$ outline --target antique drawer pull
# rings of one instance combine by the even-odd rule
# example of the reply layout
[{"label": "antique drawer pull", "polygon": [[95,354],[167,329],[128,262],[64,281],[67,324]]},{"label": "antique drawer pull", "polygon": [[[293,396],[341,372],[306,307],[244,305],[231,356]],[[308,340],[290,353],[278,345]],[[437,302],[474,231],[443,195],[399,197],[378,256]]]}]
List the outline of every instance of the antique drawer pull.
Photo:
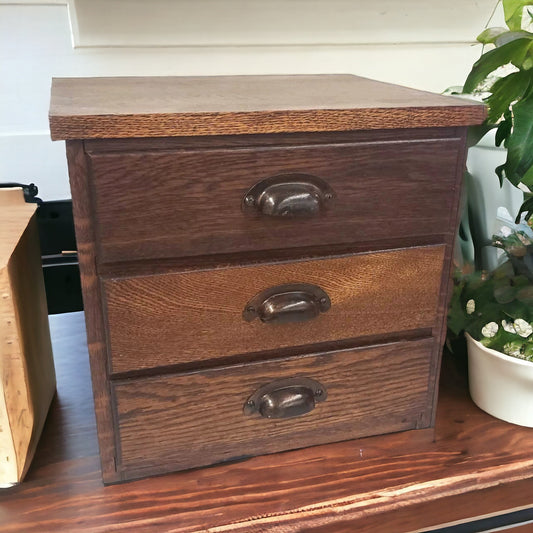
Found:
[{"label": "antique drawer pull", "polygon": [[303,173],[293,173],[274,176],[263,180],[252,187],[243,198],[242,205],[243,212],[257,212],[265,216],[308,217],[318,215],[335,196],[333,189],[321,178]]},{"label": "antique drawer pull", "polygon": [[299,284],[287,284],[269,288],[254,296],[247,304],[243,312],[243,318],[247,321],[251,321],[258,317],[264,323],[278,323],[282,324],[294,322],[302,322],[310,320],[318,316],[321,312],[325,312],[330,308],[331,304],[329,297],[325,291],[318,286],[303,283]]},{"label": "antique drawer pull", "polygon": [[327,392],[324,386],[312,379],[300,377],[276,380],[258,389],[246,402],[243,409],[245,415],[251,415],[257,413],[266,418],[290,418],[303,415],[313,410],[318,402],[324,401],[327,396]]}]

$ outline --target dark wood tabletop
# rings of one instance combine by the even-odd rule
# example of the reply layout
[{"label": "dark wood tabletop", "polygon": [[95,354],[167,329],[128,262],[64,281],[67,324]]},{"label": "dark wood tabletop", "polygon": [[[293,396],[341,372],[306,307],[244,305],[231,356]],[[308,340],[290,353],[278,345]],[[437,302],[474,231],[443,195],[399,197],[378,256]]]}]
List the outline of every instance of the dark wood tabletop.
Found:
[{"label": "dark wood tabletop", "polygon": [[533,430],[505,423],[482,412],[470,400],[464,376],[449,356],[445,357],[434,441],[423,431],[402,433],[334,444],[248,459],[240,462],[145,479],[117,485],[104,486],[101,480],[84,325],[82,313],[50,316],[58,389],[34,461],[23,484],[0,491],[0,532],[99,531],[252,532],[359,532],[400,533],[533,506]]}]

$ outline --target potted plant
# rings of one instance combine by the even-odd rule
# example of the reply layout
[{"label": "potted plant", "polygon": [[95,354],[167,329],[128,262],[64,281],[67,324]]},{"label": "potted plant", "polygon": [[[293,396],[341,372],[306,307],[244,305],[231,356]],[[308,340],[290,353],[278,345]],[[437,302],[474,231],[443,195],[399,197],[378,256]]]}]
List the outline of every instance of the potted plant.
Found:
[{"label": "potted plant", "polygon": [[[488,117],[484,124],[469,131],[469,142],[472,147],[481,140],[482,149],[474,148],[469,157],[469,167],[473,172],[465,174],[465,212],[462,218],[460,237],[457,244],[465,258],[475,263],[477,268],[493,268],[495,263],[493,251],[490,246],[490,238],[495,228],[491,227],[499,205],[508,207],[517,219],[524,213],[527,220],[531,217],[533,210],[533,199],[530,191],[533,181],[533,33],[527,30],[533,29],[533,0],[503,0],[502,4],[508,28],[486,28],[478,37],[485,51],[474,65],[459,93],[466,96],[484,100],[488,107]],[[485,171],[491,161],[500,180],[500,191],[478,173]],[[457,95],[457,90],[451,87],[448,91]],[[488,149],[492,140],[495,145],[492,150]]]},{"label": "potted plant", "polygon": [[464,332],[467,340],[470,392],[473,400],[480,408],[497,417],[516,424],[533,427],[533,231],[526,225],[516,229],[504,228],[504,234],[494,238],[494,246],[504,251],[505,261],[492,272],[475,271],[461,275],[455,286],[449,313],[448,328],[452,335],[458,335]]},{"label": "potted plant", "polygon": [[494,169],[502,184],[506,180],[524,191],[524,201],[516,216],[516,223],[522,220],[522,225],[504,228],[504,233],[493,240],[494,246],[502,250],[504,261],[491,272],[480,271],[479,251],[491,242],[481,242],[479,229],[468,224],[472,209],[465,209],[460,234],[472,233],[475,262],[472,266],[462,261],[463,272],[457,279],[449,314],[449,340],[463,331],[466,335],[468,348],[469,378],[471,395],[476,404],[491,414],[508,421],[533,427],[533,231],[524,223],[533,220],[533,105],[533,32],[533,0],[502,0],[507,28],[487,28],[477,38],[484,46],[484,51],[466,79],[461,93],[483,99],[488,107],[488,117],[483,126],[470,130],[470,145],[474,144],[490,130],[495,129],[495,144],[506,148],[505,161]]}]

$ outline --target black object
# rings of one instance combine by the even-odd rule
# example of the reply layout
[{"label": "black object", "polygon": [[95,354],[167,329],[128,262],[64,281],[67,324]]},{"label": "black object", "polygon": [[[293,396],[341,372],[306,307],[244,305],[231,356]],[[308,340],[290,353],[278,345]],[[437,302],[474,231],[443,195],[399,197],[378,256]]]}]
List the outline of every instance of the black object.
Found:
[{"label": "black object", "polygon": [[35,203],[39,205],[42,205],[42,200],[37,197],[38,191],[38,187],[33,183],[27,184],[23,184],[15,182],[0,182],[0,188],[8,188],[19,187],[23,189],[24,198],[27,203]]},{"label": "black object", "polygon": [[515,526],[517,527],[522,525],[531,524],[531,531],[533,531],[533,508],[530,508],[522,510],[471,521],[466,523],[435,529],[424,529],[425,533],[479,533],[493,531],[497,528],[506,528],[509,526]]},{"label": "black object", "polygon": [[[61,255],[65,251],[76,251],[76,243],[72,210],[72,200],[62,200],[60,201],[52,201],[42,202],[37,212],[37,217],[41,250],[41,254],[45,257]],[[59,258],[55,260],[60,262]]]},{"label": "black object", "polygon": [[24,198],[27,203],[34,203],[38,204],[37,213],[37,219],[40,243],[45,287],[49,314],[55,314],[83,310],[79,269],[77,256],[75,235],[71,200],[44,202],[37,197],[38,188],[34,183],[26,184],[15,182],[1,182],[0,188],[8,188],[19,187],[23,189]]},{"label": "black object", "polygon": [[45,287],[49,314],[56,314],[83,310],[83,306],[73,218],[71,200],[42,202],[37,211],[37,218],[41,249]]}]

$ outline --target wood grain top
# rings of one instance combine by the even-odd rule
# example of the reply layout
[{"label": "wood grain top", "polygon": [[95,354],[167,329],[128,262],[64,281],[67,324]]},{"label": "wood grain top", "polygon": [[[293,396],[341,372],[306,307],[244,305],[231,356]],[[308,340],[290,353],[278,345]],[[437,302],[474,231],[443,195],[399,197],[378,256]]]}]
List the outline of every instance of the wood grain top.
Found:
[{"label": "wood grain top", "polygon": [[469,398],[464,376],[445,357],[437,417],[435,442],[429,441],[422,431],[396,434],[322,446],[254,458],[232,464],[171,474],[104,488],[101,481],[89,368],[82,313],[51,316],[51,328],[58,379],[58,391],[32,466],[24,483],[0,493],[0,532],[84,531],[93,533],[113,531],[158,532],[236,532],[317,533],[355,531],[359,533],[403,533],[444,523],[531,505],[533,490],[533,430],[502,422],[479,410]]},{"label": "wood grain top", "polygon": [[54,78],[52,84],[50,113],[49,115],[52,140],[74,139],[150,137],[333,131],[404,128],[463,126],[481,123],[486,115],[483,105],[457,98],[443,96],[349,75],[292,75],[286,76],[151,77],[81,78]]}]

